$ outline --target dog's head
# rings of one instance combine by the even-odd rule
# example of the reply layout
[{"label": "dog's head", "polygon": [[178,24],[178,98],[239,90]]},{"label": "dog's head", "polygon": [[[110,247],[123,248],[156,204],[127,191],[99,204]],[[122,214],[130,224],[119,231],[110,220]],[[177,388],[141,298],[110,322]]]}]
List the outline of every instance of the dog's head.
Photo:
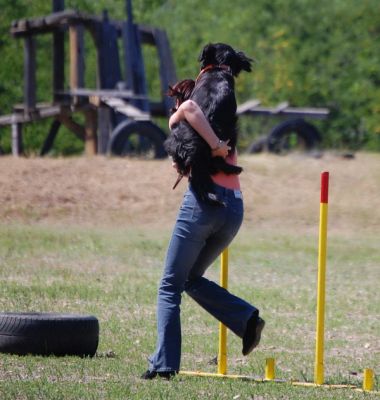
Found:
[{"label": "dog's head", "polygon": [[243,70],[249,72],[251,71],[251,64],[253,60],[247,57],[244,53],[240,51],[236,51],[230,46],[226,44],[220,43],[216,43],[212,44],[209,44],[204,47],[199,57],[202,69],[209,65],[226,65],[230,67],[232,75],[236,77]]}]

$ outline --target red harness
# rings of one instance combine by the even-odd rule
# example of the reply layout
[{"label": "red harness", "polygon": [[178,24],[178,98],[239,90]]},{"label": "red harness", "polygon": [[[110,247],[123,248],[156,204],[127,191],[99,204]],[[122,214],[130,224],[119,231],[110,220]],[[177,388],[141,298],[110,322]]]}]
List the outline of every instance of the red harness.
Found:
[{"label": "red harness", "polygon": [[219,68],[219,69],[223,69],[231,73],[231,70],[229,66],[227,65],[221,64],[223,65],[210,64],[201,70],[196,79],[196,81],[200,78],[202,74],[212,69]]}]

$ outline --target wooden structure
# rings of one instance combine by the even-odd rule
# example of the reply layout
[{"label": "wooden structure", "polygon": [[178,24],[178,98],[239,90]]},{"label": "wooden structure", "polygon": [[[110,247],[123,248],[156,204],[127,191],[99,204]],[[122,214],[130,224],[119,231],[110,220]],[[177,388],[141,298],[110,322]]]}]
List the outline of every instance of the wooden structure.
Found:
[{"label": "wooden structure", "polygon": [[[54,118],[41,152],[42,156],[50,150],[61,124],[65,126],[85,142],[85,154],[106,153],[109,148],[109,141],[115,126],[126,119],[137,120],[150,120],[151,116],[167,116],[172,105],[171,100],[165,94],[169,84],[173,84],[176,80],[175,70],[166,33],[162,30],[133,23],[131,1],[127,1],[126,6],[128,18],[126,21],[110,21],[106,10],[101,18],[76,11],[64,9],[64,0],[53,0],[53,14],[38,18],[17,20],[12,23],[11,32],[13,36],[24,40],[24,100],[22,104],[14,106],[12,114],[0,117],[0,125],[12,125],[12,154],[17,155],[22,154],[22,126],[26,123],[46,118]],[[52,55],[53,64],[52,83],[52,103],[36,103],[36,53],[38,49],[37,37],[43,34],[51,34],[53,38]],[[159,59],[159,69],[162,97],[161,102],[149,102],[144,71],[144,62],[141,48],[143,44],[156,46]],[[90,32],[96,49],[97,69],[97,87],[93,89],[86,88],[85,75],[86,60],[85,51],[85,31]],[[69,69],[68,90],[65,78],[65,43],[68,39],[69,45]],[[84,114],[84,127],[73,120],[73,114],[78,112]],[[121,59],[123,59],[126,73],[122,76]],[[119,41],[122,42],[123,55],[119,55]]]},{"label": "wooden structure", "polygon": [[329,114],[329,109],[325,108],[313,108],[307,107],[303,108],[299,107],[290,107],[288,102],[284,102],[280,103],[275,107],[264,107],[260,105],[262,103],[258,100],[254,99],[255,100],[250,100],[242,104],[237,107],[237,115],[254,115],[275,116],[298,117],[304,118],[309,117],[318,119],[322,119],[326,118]]},{"label": "wooden structure", "polygon": [[330,111],[326,108],[313,108],[307,107],[303,108],[297,107],[290,107],[288,102],[283,102],[274,107],[263,107],[259,100],[254,99],[246,102],[237,107],[237,115],[273,117],[278,117],[286,120],[276,125],[266,136],[262,136],[252,142],[247,148],[247,152],[252,153],[258,153],[264,150],[279,154],[284,154],[297,149],[308,152],[313,150],[318,147],[322,139],[320,134],[315,126],[304,120],[304,118],[324,119],[328,117]]},{"label": "wooden structure", "polygon": [[[132,0],[126,0],[126,21],[111,20],[106,11],[99,17],[64,8],[64,0],[52,0],[52,14],[43,17],[22,19],[12,23],[11,30],[13,37],[24,40],[24,97],[22,105],[14,105],[12,115],[0,116],[0,125],[12,125],[12,152],[15,156],[22,154],[22,128],[24,124],[47,118],[52,119],[51,126],[41,150],[41,155],[47,154],[51,149],[61,124],[85,142],[85,154],[108,153],[123,155],[128,154],[137,148],[137,153],[142,154],[150,145],[154,150],[154,158],[166,157],[163,145],[166,135],[150,118],[154,116],[168,116],[173,105],[173,100],[165,95],[169,86],[177,81],[175,69],[166,32],[160,29],[133,23]],[[276,107],[262,107],[259,100],[251,100],[238,106],[236,114],[253,116],[257,115],[299,118],[275,127],[267,138],[251,145],[248,151],[254,152],[265,147],[270,151],[279,152],[288,146],[290,134],[294,132],[306,145],[306,150],[311,148],[321,139],[316,129],[302,118],[326,118],[330,110],[319,108],[291,108],[286,101]],[[37,103],[36,56],[38,49],[38,36],[47,34],[52,35],[52,101],[43,103]],[[161,98],[158,102],[149,101],[142,49],[143,45],[155,46],[158,51]],[[97,68],[96,87],[91,89],[86,86],[85,77],[86,60],[85,47],[85,32],[89,32],[95,46]],[[77,113],[84,115],[84,125],[79,124],[73,117]],[[135,133],[139,136],[138,145],[130,139]],[[69,60],[65,59],[65,43],[69,44],[68,52]],[[65,73],[68,69],[70,75],[66,80]],[[64,67],[69,61],[69,69]]]}]

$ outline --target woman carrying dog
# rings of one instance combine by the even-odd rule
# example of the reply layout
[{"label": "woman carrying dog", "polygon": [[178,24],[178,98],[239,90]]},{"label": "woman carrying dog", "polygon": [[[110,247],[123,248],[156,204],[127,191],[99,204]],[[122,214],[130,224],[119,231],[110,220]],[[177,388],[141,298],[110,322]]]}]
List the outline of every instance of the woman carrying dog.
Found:
[{"label": "woman carrying dog", "polygon": [[[190,184],[182,202],[167,252],[165,266],[158,293],[157,310],[157,344],[155,352],[150,356],[148,369],[141,377],[146,380],[158,377],[169,379],[180,370],[181,346],[180,305],[183,290],[208,312],[242,339],[242,353],[247,356],[259,343],[265,323],[259,316],[259,310],[247,302],[234,295],[214,282],[207,279],[203,276],[206,270],[232,241],[240,228],[243,218],[243,202],[238,175],[233,174],[229,175],[220,172],[212,176],[214,191],[222,206],[211,205],[199,200]],[[237,153],[234,145],[229,145],[229,139],[222,141],[218,138],[198,104],[189,98],[194,86],[190,79],[180,82],[172,88],[171,94],[176,97],[176,110],[170,118],[169,123],[170,128],[180,121],[186,120],[210,146],[213,156],[226,157],[226,162],[237,165]]]}]

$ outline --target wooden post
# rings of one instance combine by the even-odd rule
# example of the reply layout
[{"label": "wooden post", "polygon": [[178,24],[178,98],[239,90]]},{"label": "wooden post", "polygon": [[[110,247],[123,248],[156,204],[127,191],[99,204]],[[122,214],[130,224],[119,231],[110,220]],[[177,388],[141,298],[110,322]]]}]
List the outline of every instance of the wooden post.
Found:
[{"label": "wooden post", "polygon": [[24,41],[24,104],[25,112],[31,111],[35,109],[36,99],[36,47],[35,38],[32,36],[27,36]]},{"label": "wooden post", "polygon": [[97,111],[94,109],[89,109],[85,111],[85,154],[89,156],[95,155],[97,152]]},{"label": "wooden post", "polygon": [[109,141],[110,135],[112,129],[112,125],[111,118],[112,118],[111,111],[109,107],[100,105],[97,109],[98,111],[98,154],[106,154],[108,150]]},{"label": "wooden post", "polygon": [[[57,93],[64,90],[64,31],[60,28],[56,28],[53,33],[53,98],[55,104],[62,98],[62,95]],[[53,12],[58,12],[64,10],[64,0],[52,0],[52,8]]]},{"label": "wooden post", "polygon": [[175,69],[174,61],[173,60],[169,42],[166,32],[163,30],[158,29],[154,29],[154,37],[156,45],[159,58],[159,69],[161,86],[162,100],[165,110],[167,116],[171,115],[170,114],[170,110],[174,107],[174,100],[168,96],[165,95],[168,89],[169,85],[173,85],[177,80]]},{"label": "wooden post", "polygon": [[12,122],[11,126],[12,136],[12,154],[17,157],[21,155],[22,151],[22,124],[17,122]]},{"label": "wooden post", "polygon": [[[76,89],[84,87],[84,73],[85,69],[84,52],[84,26],[81,24],[77,24],[73,25],[70,25],[69,29],[70,49],[70,89]],[[80,100],[80,96],[73,98],[74,104],[79,104]]]}]

